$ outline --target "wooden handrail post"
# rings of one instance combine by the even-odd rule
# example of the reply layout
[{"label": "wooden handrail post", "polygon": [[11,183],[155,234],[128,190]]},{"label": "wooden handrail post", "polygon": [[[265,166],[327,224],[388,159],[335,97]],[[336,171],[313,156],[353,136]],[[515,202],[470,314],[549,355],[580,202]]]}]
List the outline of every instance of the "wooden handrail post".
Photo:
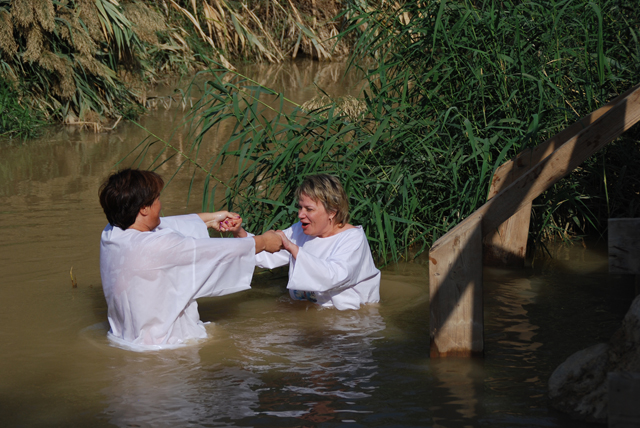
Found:
[{"label": "wooden handrail post", "polygon": [[480,215],[473,215],[456,226],[433,245],[429,253],[430,317],[430,357],[466,356],[481,356],[483,352],[482,256],[482,233],[481,229],[482,219]]}]

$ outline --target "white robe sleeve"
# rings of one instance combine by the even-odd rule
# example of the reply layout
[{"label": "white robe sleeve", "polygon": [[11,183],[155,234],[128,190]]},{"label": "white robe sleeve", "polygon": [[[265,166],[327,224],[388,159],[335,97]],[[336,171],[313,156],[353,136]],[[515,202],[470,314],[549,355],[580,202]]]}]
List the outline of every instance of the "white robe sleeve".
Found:
[{"label": "white robe sleeve", "polygon": [[161,222],[157,229],[157,230],[168,229],[172,229],[179,232],[186,237],[201,238],[209,238],[207,226],[197,214],[187,214],[189,215],[184,215],[165,217],[161,217]]}]

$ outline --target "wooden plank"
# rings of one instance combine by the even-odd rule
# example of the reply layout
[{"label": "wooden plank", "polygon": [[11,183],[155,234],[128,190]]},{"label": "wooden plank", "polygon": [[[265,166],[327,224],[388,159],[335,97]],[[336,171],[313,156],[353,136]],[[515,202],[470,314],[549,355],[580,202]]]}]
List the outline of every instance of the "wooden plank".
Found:
[{"label": "wooden plank", "polygon": [[608,220],[608,244],[609,272],[619,274],[629,274],[640,275],[640,218],[612,218]]},{"label": "wooden plank", "polygon": [[613,140],[640,120],[640,87],[636,86],[635,90],[631,92],[606,113],[565,143],[519,178],[496,195],[476,211],[483,219],[482,230],[485,235],[494,230],[502,223],[518,211],[530,203],[544,191],[570,172],[585,160]]},{"label": "wooden plank", "polygon": [[636,428],[640,426],[640,373],[622,372],[610,372],[607,377],[608,385],[608,428]]},{"label": "wooden plank", "polygon": [[[511,160],[498,167],[494,173],[488,197],[489,200],[525,174],[534,166],[550,155],[557,149],[623,101],[640,86],[640,84],[629,89],[606,105],[577,121],[570,126],[543,143],[531,149],[527,149]],[[523,267],[525,260],[531,209],[531,202],[528,202],[495,229],[485,231],[483,258],[486,266],[500,266]]]},{"label": "wooden plank", "polygon": [[478,356],[483,354],[483,314],[482,291],[482,249],[481,216],[473,215],[459,224],[434,244],[429,253],[430,319],[430,357],[465,356]]}]

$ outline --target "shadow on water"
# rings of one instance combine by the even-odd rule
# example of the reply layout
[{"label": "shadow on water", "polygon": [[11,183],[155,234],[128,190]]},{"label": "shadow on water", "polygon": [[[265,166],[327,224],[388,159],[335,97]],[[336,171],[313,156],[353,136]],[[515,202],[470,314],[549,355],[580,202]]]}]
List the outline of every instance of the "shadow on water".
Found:
[{"label": "shadow on water", "polygon": [[[140,354],[111,347],[106,338],[106,306],[102,294],[98,262],[98,240],[105,221],[97,200],[97,188],[116,162],[144,138],[144,132],[131,124],[121,124],[114,134],[99,134],[58,128],[42,139],[22,144],[0,145],[0,233],[3,239],[0,248],[0,341],[0,427],[77,427],[250,426],[273,427],[340,426],[462,427],[471,426],[512,427],[587,427],[549,409],[546,394],[546,381],[555,367],[575,351],[607,339],[617,327],[633,297],[633,284],[606,272],[606,253],[597,245],[556,248],[553,259],[541,260],[525,271],[485,269],[485,358],[481,360],[429,360],[428,266],[426,258],[383,268],[380,304],[356,311],[319,310],[314,306],[288,300],[285,276],[257,275],[252,290],[219,298],[201,299],[198,308],[212,338],[184,349]],[[197,210],[199,204],[187,206],[185,197],[188,180],[177,180],[162,194],[167,216]],[[283,84],[296,81],[297,93],[314,93],[313,78],[337,75],[333,70],[313,72],[300,69],[280,71]],[[147,125],[168,134],[180,112],[158,110],[144,119]],[[69,271],[72,266],[79,286],[71,289]]]}]

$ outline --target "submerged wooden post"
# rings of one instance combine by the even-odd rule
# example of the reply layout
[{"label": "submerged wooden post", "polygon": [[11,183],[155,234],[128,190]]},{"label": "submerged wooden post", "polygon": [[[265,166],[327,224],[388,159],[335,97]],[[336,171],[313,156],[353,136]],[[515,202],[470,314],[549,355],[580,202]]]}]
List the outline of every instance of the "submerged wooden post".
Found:
[{"label": "submerged wooden post", "polygon": [[481,215],[473,215],[462,222],[437,241],[432,247],[429,253],[430,315],[430,357],[468,356],[483,355],[482,251]]},{"label": "submerged wooden post", "polygon": [[640,218],[611,218],[608,222],[608,246],[609,270],[611,273],[635,275],[635,279],[636,295],[640,293]]}]

